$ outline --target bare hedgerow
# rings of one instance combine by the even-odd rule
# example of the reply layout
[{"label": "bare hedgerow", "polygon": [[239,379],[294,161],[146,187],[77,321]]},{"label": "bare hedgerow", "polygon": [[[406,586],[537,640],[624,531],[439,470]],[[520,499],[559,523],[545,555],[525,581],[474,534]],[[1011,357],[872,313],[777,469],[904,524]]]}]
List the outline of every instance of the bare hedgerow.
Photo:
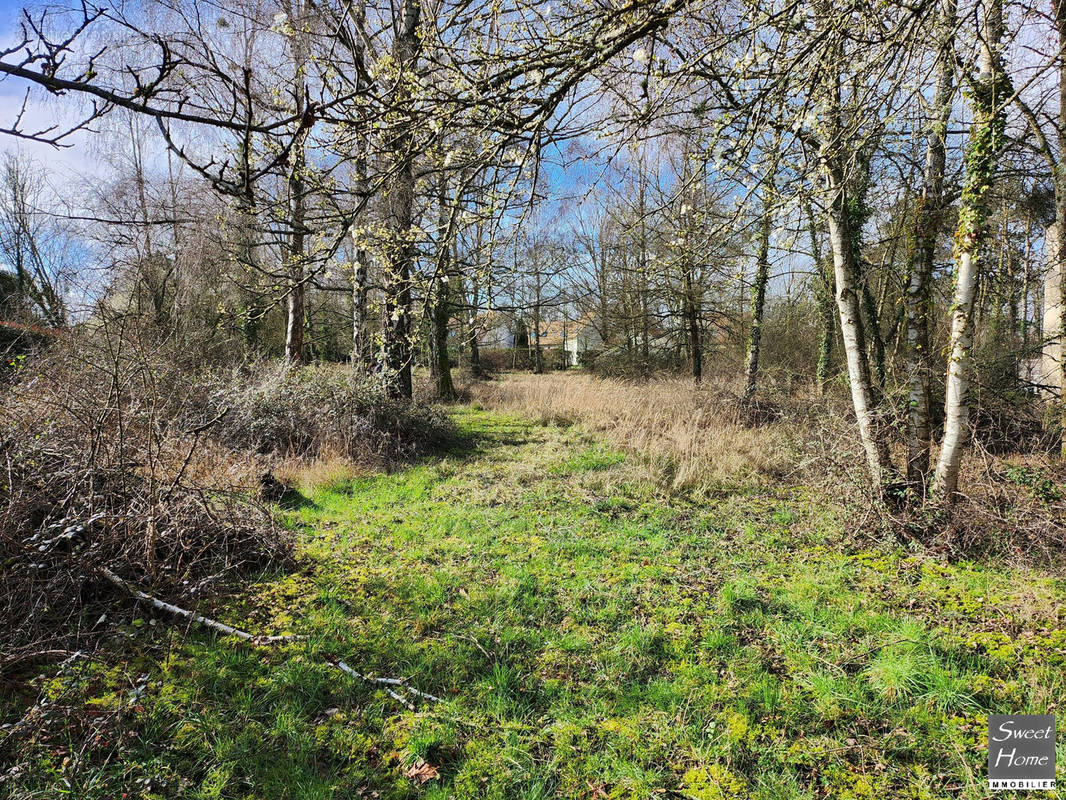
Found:
[{"label": "bare hedgerow", "polygon": [[311,458],[341,456],[355,463],[387,466],[419,456],[444,446],[454,437],[454,428],[441,408],[389,397],[384,382],[338,365],[293,366],[257,363],[203,377],[197,389],[202,395],[197,418],[218,418],[211,435],[230,449],[283,457]]},{"label": "bare hedgerow", "polygon": [[[854,418],[839,396],[811,408],[800,441],[807,473],[806,480],[843,509],[842,519],[847,532],[859,541],[893,540],[950,558],[1001,558],[1022,564],[1061,565],[1066,557],[1066,467],[1052,456],[1057,442],[1049,424],[1040,422],[1041,405],[1037,399],[1019,395],[1012,400],[1015,410],[1011,418],[1003,411],[1004,397],[987,391],[976,392],[968,452],[962,463],[962,487],[952,507],[912,501],[932,494],[931,485],[908,487],[899,476],[893,485],[900,496],[878,497],[862,470],[863,453],[854,433]],[[906,412],[904,393],[898,386],[894,394],[885,393],[886,422],[893,434],[887,440],[896,463],[904,461],[903,417]]]},{"label": "bare hedgerow", "polygon": [[289,541],[247,489],[254,484],[255,466],[211,443],[210,430],[217,421],[197,414],[179,365],[155,344],[142,345],[133,337],[99,333],[62,338],[46,353],[8,373],[0,399],[0,649],[5,655],[4,667],[58,641],[79,644],[104,629],[101,607],[114,592],[99,572],[105,568],[174,601],[192,603],[235,576],[287,558]]}]

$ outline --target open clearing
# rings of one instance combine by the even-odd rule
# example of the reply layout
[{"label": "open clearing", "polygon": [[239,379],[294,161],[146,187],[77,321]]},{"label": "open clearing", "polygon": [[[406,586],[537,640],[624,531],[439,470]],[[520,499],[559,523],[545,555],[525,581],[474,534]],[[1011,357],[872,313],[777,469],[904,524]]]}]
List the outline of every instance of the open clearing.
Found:
[{"label": "open clearing", "polygon": [[[299,633],[306,640],[257,649],[144,614],[115,646],[38,682],[51,737],[23,743],[29,766],[0,785],[14,797],[56,797],[57,787],[75,797],[306,798],[382,797],[535,798],[858,798],[984,797],[985,715],[991,712],[1054,713],[1066,691],[1065,584],[1060,577],[993,564],[946,563],[889,546],[859,546],[845,537],[834,511],[802,490],[741,492],[697,503],[651,484],[642,466],[575,427],[539,426],[482,410],[454,411],[467,443],[446,457],[326,487],[291,502],[285,518],[298,534],[298,566],[290,573],[265,575],[213,614],[257,633]],[[338,658],[368,674],[408,678],[412,686],[443,698],[407,709],[378,686],[346,676],[327,662]]]}]

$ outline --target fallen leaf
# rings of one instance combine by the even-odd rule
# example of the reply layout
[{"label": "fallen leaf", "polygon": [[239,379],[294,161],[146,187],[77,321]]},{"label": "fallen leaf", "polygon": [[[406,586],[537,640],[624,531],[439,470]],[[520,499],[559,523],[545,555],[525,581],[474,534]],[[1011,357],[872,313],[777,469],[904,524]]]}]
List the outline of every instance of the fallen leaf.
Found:
[{"label": "fallen leaf", "polygon": [[423,760],[419,760],[410,767],[404,773],[405,777],[410,779],[420,786],[429,781],[440,777],[439,772],[436,767],[429,764]]}]

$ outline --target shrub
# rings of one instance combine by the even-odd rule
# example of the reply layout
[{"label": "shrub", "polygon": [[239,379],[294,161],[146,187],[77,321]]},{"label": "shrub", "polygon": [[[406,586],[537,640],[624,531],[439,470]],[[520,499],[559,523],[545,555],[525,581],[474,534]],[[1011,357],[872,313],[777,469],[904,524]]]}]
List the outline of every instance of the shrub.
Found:
[{"label": "shrub", "polygon": [[286,457],[342,456],[356,462],[381,465],[413,458],[445,445],[453,437],[453,428],[441,408],[389,398],[381,381],[359,375],[344,366],[291,367],[259,363],[233,371],[216,373],[203,379],[197,390],[202,396],[198,417],[219,420],[211,435],[228,448]]},{"label": "shrub", "polygon": [[479,358],[482,370],[488,374],[497,374],[514,369],[529,369],[528,351],[503,348],[482,348],[479,353]]},{"label": "shrub", "polygon": [[175,601],[192,602],[233,576],[285,558],[289,544],[266,510],[243,490],[254,483],[254,466],[205,441],[208,425],[189,423],[192,411],[181,370],[153,348],[93,335],[64,338],[48,353],[20,366],[0,396],[0,456],[5,464],[0,499],[0,650],[14,654],[33,649],[35,642],[52,637],[82,639],[98,631],[99,610],[85,616],[85,607],[113,589],[99,575],[103,567]]},{"label": "shrub", "polygon": [[593,369],[598,357],[603,353],[602,349],[579,351],[578,358],[578,366],[579,366],[585,369]]}]

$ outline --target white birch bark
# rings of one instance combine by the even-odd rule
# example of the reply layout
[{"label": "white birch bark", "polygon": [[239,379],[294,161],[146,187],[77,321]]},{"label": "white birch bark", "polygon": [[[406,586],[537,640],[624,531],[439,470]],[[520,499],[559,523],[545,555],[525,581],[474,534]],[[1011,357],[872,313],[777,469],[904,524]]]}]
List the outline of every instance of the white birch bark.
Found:
[{"label": "white birch bark", "polygon": [[972,377],[972,352],[974,333],[974,301],[980,252],[987,237],[985,222],[987,216],[986,195],[991,187],[994,169],[1003,138],[1001,105],[1006,99],[999,90],[1002,76],[997,53],[1002,32],[1002,0],[986,0],[980,58],[980,73],[972,90],[974,113],[966,159],[967,175],[960,206],[959,225],[956,237],[956,277],[952,308],[951,340],[945,395],[945,418],[944,436],[935,474],[934,489],[938,496],[949,501],[956,495],[962,456],[970,437],[969,417],[970,407],[969,393]]},{"label": "white birch bark", "polygon": [[[833,265],[836,302],[848,372],[852,403],[872,485],[878,494],[882,492],[892,471],[884,430],[877,410],[860,308],[861,291],[848,203],[846,172],[842,165],[848,162],[849,151],[843,131],[840,76],[844,54],[839,41],[831,37],[826,56],[826,65],[832,65],[832,71],[824,77],[822,102],[824,109],[821,121],[819,159],[825,180],[828,233]],[[826,27],[831,25],[828,3],[818,9]]]},{"label": "white birch bark", "polygon": [[827,216],[830,244],[833,260],[835,283],[835,295],[848,371],[852,402],[871,480],[878,491],[882,487],[890,470],[889,455],[873,398],[873,388],[860,310],[860,298],[844,203],[844,188],[838,185]]}]

